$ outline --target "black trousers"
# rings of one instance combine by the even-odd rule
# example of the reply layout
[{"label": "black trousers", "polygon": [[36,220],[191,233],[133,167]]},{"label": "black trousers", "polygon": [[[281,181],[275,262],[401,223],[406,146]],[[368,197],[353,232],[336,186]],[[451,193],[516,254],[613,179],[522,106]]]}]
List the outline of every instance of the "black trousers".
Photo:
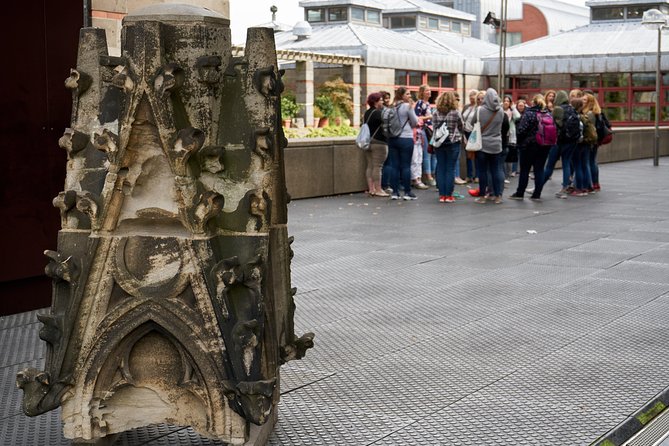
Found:
[{"label": "black trousers", "polygon": [[540,198],[544,183],[544,168],[550,150],[550,146],[541,146],[534,144],[520,148],[520,175],[516,195],[523,196],[528,185],[530,169],[533,168],[535,179],[535,189],[531,198]]}]

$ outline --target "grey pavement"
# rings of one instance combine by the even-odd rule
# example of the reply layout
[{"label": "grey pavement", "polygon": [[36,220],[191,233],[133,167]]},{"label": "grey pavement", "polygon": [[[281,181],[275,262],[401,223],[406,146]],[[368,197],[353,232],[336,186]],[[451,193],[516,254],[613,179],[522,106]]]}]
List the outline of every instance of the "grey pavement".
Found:
[{"label": "grey pavement", "polygon": [[[669,387],[669,159],[662,158],[657,168],[648,160],[601,165],[602,193],[585,197],[553,198],[560,182],[547,182],[543,200],[480,205],[469,198],[450,205],[438,203],[435,190],[418,191],[418,201],[400,202],[357,194],[295,201],[289,204],[289,233],[295,236],[292,282],[297,288],[296,332],[315,331],[315,346],[304,359],[282,366],[280,418],[270,445],[590,445]],[[44,345],[37,337],[38,325],[34,312],[0,318],[1,377],[0,382],[0,445],[64,445],[57,411],[32,419],[20,414],[20,392],[13,387],[17,370],[43,363]],[[216,445],[186,428],[162,425],[123,433],[116,445]]]}]

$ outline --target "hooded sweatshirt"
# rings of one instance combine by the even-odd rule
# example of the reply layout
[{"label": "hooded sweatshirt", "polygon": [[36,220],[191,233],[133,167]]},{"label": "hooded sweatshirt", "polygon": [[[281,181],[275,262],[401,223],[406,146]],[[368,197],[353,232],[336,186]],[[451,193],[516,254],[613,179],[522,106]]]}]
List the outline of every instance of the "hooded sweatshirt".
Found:
[{"label": "hooded sweatshirt", "polygon": [[567,92],[563,90],[559,90],[556,94],[554,105],[553,112],[552,112],[554,120],[559,132],[563,124],[564,110],[563,106],[569,104],[569,97]]},{"label": "hooded sweatshirt", "polygon": [[479,119],[482,132],[482,151],[491,154],[497,154],[502,152],[502,125],[504,118],[504,113],[500,104],[500,100],[496,91],[492,88],[488,88],[484,97],[483,104],[479,107],[478,116],[474,118],[474,124]]}]

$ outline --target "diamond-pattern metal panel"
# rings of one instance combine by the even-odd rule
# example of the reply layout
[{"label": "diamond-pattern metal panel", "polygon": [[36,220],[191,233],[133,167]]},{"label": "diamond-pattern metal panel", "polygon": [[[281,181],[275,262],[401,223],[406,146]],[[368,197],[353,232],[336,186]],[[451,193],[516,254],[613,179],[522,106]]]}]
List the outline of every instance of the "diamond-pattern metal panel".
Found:
[{"label": "diamond-pattern metal panel", "polygon": [[[295,237],[291,284],[297,287],[295,320],[296,332],[315,331],[315,346],[304,359],[282,366],[279,422],[268,444],[279,445],[587,445],[613,428],[669,384],[669,202],[669,175],[644,160],[600,166],[604,192],[583,198],[553,199],[551,186],[559,187],[556,181],[548,184],[542,203],[508,201],[501,205],[474,205],[469,198],[447,207],[437,202],[435,190],[419,191],[417,202],[393,202],[357,194],[295,201],[289,204],[289,233]],[[63,439],[58,410],[32,419],[20,414],[21,392],[14,386],[16,371],[28,366],[41,367],[46,349],[37,336],[40,326],[33,312],[0,318],[0,445],[58,445],[70,443]],[[219,445],[185,427],[157,425],[122,433],[115,444],[119,446],[156,445]]]}]

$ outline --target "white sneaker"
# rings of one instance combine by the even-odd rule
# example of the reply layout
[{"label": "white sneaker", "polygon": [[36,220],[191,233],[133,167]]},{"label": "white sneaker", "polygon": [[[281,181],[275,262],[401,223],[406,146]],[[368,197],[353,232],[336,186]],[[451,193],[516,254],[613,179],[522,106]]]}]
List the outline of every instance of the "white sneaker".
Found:
[{"label": "white sneaker", "polygon": [[526,194],[533,194],[535,189],[533,188],[530,188],[526,189]]},{"label": "white sneaker", "polygon": [[506,179],[504,181],[505,184],[510,184],[510,180]]},{"label": "white sneaker", "polygon": [[399,200],[399,196],[393,193],[392,195],[391,193],[390,199],[393,200]]}]

